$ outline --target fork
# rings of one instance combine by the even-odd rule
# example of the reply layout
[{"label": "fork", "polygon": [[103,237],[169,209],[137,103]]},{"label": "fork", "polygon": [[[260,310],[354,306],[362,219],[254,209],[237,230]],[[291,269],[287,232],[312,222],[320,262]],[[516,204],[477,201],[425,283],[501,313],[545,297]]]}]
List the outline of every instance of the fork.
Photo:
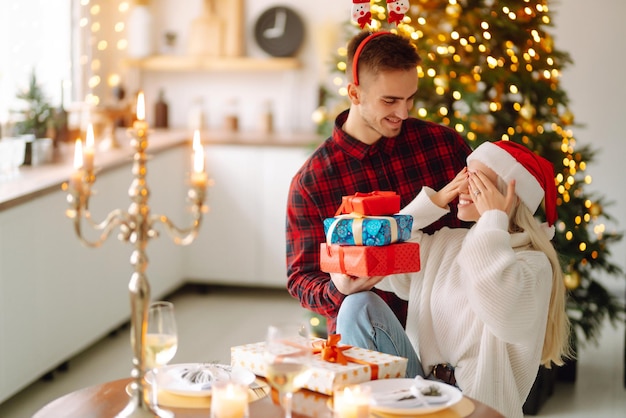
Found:
[{"label": "fork", "polygon": [[254,392],[255,396],[259,399],[264,397],[267,393],[267,386],[260,385],[257,381],[258,380],[254,380],[249,386],[250,389]]}]

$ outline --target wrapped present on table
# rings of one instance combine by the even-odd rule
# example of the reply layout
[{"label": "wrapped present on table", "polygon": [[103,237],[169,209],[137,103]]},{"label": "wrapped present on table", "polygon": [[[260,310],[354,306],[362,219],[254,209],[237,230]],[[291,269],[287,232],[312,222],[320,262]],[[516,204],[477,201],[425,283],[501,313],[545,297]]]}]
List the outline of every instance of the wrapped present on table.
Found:
[{"label": "wrapped present on table", "polygon": [[[383,353],[351,346],[338,346],[339,335],[330,335],[328,340],[318,339],[312,339],[312,347],[316,353],[310,365],[311,374],[304,388],[317,392],[332,395],[334,388],[378,379],[397,378],[404,378],[406,373],[407,359]],[[240,366],[248,369],[260,376],[266,376],[266,366],[264,360],[264,342],[231,347],[231,364]]]},{"label": "wrapped present on table", "polygon": [[400,211],[400,196],[392,191],[372,191],[374,192],[364,193],[358,192],[353,195],[347,196],[343,196],[341,205],[337,211],[336,215],[342,214],[355,213],[371,216],[382,216],[395,214]]},{"label": "wrapped present on table", "polygon": [[413,219],[412,215],[402,215],[398,214],[390,216],[363,216],[351,214],[349,215],[340,215],[333,218],[328,218],[324,220],[324,228],[327,238],[327,243],[335,244],[354,245],[379,246],[387,245],[392,243],[405,241],[410,238]]},{"label": "wrapped present on table", "polygon": [[320,243],[320,269],[325,272],[332,273],[341,273],[349,275],[362,277],[371,276],[381,276],[393,274],[416,272],[420,270],[420,263],[419,244],[405,242],[382,246],[352,246]]},{"label": "wrapped present on table", "polygon": [[327,395],[307,390],[300,390],[293,394],[293,400],[292,405],[293,411],[308,417],[317,418],[328,418],[330,415],[330,410],[328,404],[329,399]]}]

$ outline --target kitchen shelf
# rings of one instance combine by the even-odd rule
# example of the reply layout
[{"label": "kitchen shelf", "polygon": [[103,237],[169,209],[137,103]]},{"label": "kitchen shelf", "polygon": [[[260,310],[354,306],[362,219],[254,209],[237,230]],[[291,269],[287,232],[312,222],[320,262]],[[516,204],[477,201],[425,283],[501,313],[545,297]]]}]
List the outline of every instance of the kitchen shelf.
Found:
[{"label": "kitchen shelf", "polygon": [[295,58],[262,58],[240,57],[219,57],[197,56],[157,55],[142,59],[128,61],[128,65],[142,70],[172,72],[209,71],[272,71],[291,70],[301,68],[301,63],[299,59]]}]

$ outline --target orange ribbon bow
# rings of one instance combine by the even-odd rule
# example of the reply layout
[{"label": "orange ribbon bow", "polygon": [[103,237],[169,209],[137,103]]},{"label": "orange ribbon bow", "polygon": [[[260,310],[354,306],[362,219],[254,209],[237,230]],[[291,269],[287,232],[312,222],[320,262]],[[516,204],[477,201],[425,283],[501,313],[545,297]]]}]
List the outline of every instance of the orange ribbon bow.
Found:
[{"label": "orange ribbon bow", "polygon": [[367,362],[367,361],[345,355],[343,351],[353,348],[350,345],[338,346],[338,344],[341,339],[341,334],[333,334],[328,336],[326,341],[317,341],[313,343],[313,354],[320,354],[322,360],[333,363],[337,363],[345,366],[349,362],[370,366],[371,375],[371,379],[374,380],[378,378],[378,364]]},{"label": "orange ribbon bow", "polygon": [[321,354],[321,359],[328,362],[344,365],[348,364],[348,358],[343,353],[343,351],[352,348],[351,346],[345,346],[339,347],[338,344],[341,338],[341,334],[333,334],[328,336],[327,341],[316,341],[313,345],[313,354]]}]

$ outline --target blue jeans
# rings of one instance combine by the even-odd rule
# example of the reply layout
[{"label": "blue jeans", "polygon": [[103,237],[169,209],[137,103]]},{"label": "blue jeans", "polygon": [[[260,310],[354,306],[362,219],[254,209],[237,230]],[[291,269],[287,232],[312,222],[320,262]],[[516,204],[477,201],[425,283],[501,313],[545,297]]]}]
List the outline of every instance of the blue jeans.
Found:
[{"label": "blue jeans", "polygon": [[337,316],[337,333],[341,335],[341,343],[407,358],[408,360],[406,378],[412,378],[418,375],[425,376],[421,363],[403,327],[388,305],[374,292],[365,291],[349,295],[344,299]]}]

